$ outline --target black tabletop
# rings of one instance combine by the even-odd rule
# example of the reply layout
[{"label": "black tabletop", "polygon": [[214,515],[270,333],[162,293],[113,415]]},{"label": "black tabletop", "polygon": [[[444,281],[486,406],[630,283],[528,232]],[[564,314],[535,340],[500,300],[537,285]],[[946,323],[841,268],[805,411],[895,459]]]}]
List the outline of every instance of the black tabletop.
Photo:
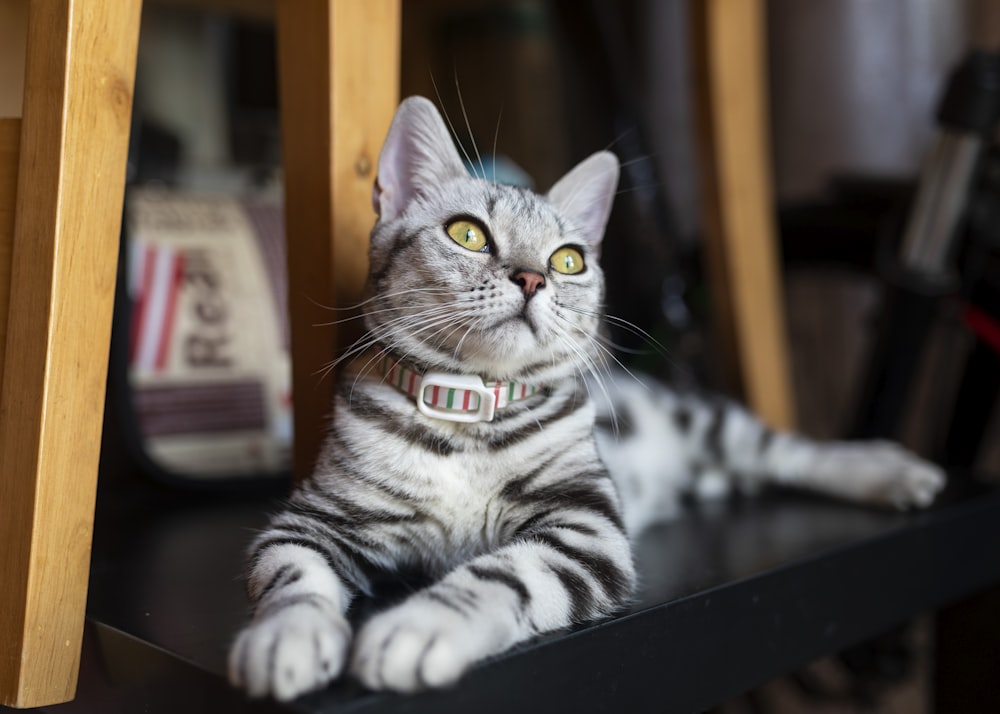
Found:
[{"label": "black tabletop", "polygon": [[413,696],[371,694],[349,680],[288,705],[249,701],[226,685],[224,672],[227,644],[247,615],[241,575],[245,545],[279,502],[275,498],[183,493],[150,485],[138,477],[101,481],[80,689],[75,702],[50,708],[51,712],[214,711],[382,712],[583,712],[700,711],[769,678],[884,631],[924,611],[934,609],[1000,581],[1000,491],[956,484],[931,511],[906,514],[867,510],[801,494],[767,493],[757,498],[690,506],[680,518],[647,531],[635,545],[641,585],[632,607],[615,617],[574,630],[547,635],[475,668],[452,689]]}]

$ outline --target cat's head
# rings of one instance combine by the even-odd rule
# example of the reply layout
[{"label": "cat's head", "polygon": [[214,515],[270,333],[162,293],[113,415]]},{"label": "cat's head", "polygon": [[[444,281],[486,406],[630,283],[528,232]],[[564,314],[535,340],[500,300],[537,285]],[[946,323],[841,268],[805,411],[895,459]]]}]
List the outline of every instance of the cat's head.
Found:
[{"label": "cat's head", "polygon": [[411,97],[399,106],[380,156],[372,203],[379,217],[371,234],[369,292],[365,318],[370,337],[397,356],[430,368],[497,379],[552,378],[589,369],[599,358],[596,340],[604,291],[603,276],[598,261],[600,246],[620,173],[617,159],[607,151],[594,154],[567,173],[545,196],[469,175],[438,111],[426,98]]}]

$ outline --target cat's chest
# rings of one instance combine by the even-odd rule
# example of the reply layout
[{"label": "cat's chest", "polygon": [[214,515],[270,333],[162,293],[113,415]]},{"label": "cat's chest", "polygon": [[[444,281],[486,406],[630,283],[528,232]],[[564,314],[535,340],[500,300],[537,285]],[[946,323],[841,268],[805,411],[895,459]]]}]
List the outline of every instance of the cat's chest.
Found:
[{"label": "cat's chest", "polygon": [[[423,459],[410,455],[406,469],[413,496],[411,502],[415,515],[409,525],[411,542],[420,544],[421,559],[433,552],[446,559],[462,557],[494,548],[509,537],[522,519],[511,507],[503,492],[510,482],[518,466],[508,458],[486,453],[451,454],[448,458]],[[396,467],[402,465],[397,456]]]},{"label": "cat's chest", "polygon": [[451,454],[445,458],[409,454],[396,456],[396,464],[400,466],[400,458],[407,461],[405,471],[416,490],[416,500],[422,509],[456,526],[469,522],[480,523],[500,496],[516,471],[516,463],[506,455],[496,455],[479,451]]},{"label": "cat's chest", "polygon": [[[402,518],[394,517],[390,537],[399,560],[426,563],[428,559],[459,559],[495,548],[511,538],[522,524],[534,515],[534,506],[511,496],[513,485],[543,470],[556,454],[570,450],[582,452],[594,448],[590,439],[593,416],[588,402],[575,400],[572,385],[542,401],[532,402],[489,423],[467,424],[434,421],[419,415],[409,398],[381,385],[370,385],[364,394],[341,402],[341,418],[336,421],[339,458],[330,458],[332,488],[351,494],[352,501],[382,505]],[[335,467],[348,461],[348,468]]]}]

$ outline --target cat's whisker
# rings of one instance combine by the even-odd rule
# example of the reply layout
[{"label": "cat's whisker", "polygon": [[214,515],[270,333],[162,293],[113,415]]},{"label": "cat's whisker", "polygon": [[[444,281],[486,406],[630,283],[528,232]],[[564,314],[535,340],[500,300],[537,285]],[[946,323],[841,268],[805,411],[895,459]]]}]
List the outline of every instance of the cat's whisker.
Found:
[{"label": "cat's whisker", "polygon": [[416,340],[420,344],[435,352],[442,352],[444,345],[438,338],[443,333],[454,328],[454,324],[451,320],[445,319],[437,319],[424,324],[418,329],[410,330],[410,336]]},{"label": "cat's whisker", "polygon": [[556,331],[556,336],[561,340],[563,344],[569,347],[569,352],[576,355],[579,362],[587,368],[596,378],[600,379],[597,368],[593,360],[593,356],[589,354],[581,348],[563,326],[556,323],[554,327]]},{"label": "cat's whisker", "polygon": [[405,316],[401,318],[394,318],[393,322],[400,322],[405,329],[406,333],[432,349],[442,351],[449,336],[466,325],[470,318],[462,313],[456,314],[453,305],[445,305],[411,316]]},{"label": "cat's whisker", "polygon": [[330,312],[343,312],[347,310],[357,310],[378,300],[384,300],[388,298],[396,297],[410,293],[431,292],[441,294],[447,294],[448,291],[442,288],[434,288],[422,287],[420,288],[410,288],[396,292],[382,293],[378,295],[374,295],[359,302],[349,305],[328,305],[319,301],[308,295],[303,295],[303,297],[317,307]]},{"label": "cat's whisker", "polygon": [[648,332],[634,323],[614,315],[586,310],[580,307],[567,305],[565,308],[570,311],[603,320],[622,328],[634,335],[640,338],[656,351],[660,355],[664,357],[669,357],[669,352],[666,347]]},{"label": "cat's whisker", "polygon": [[432,73],[430,77],[436,95],[438,100],[438,104],[442,107],[442,114],[447,124],[453,139],[461,151],[467,162],[469,167],[473,167],[474,164],[470,155],[461,141],[448,112],[444,110],[444,103],[442,97]]},{"label": "cat's whisker", "polygon": [[[361,380],[366,377],[375,367],[382,358],[390,354],[389,350],[384,347],[377,351],[359,368],[352,385],[349,397],[349,401],[353,402],[353,398],[354,392]],[[380,381],[384,383],[388,375],[382,375]]]},{"label": "cat's whisker", "polygon": [[347,311],[359,309],[376,301],[389,299],[413,293],[422,293],[446,295],[451,293],[445,288],[425,287],[409,288],[397,291],[387,292],[383,292],[369,297],[353,304],[342,306],[333,306],[322,303],[308,296],[303,296],[315,306],[331,312]]},{"label": "cat's whisker", "polygon": [[397,325],[418,328],[430,322],[435,323],[439,316],[446,316],[451,312],[451,307],[447,305],[439,305],[423,311],[401,316],[382,324],[365,334],[345,350],[345,352],[316,372],[322,380],[328,376],[343,362],[359,355],[381,342],[395,330]]},{"label": "cat's whisker", "polygon": [[[633,373],[617,356],[612,350],[600,343],[602,342],[593,335],[584,334],[592,345],[596,355],[596,359],[602,364],[604,374],[610,374],[612,367],[616,367],[622,371],[639,384],[645,389],[649,390],[648,384],[636,377]],[[603,380],[603,376],[599,374],[594,368],[589,371],[595,379]],[[562,315],[558,315],[563,321],[569,321],[566,317]],[[613,408],[613,401],[608,397],[608,404]],[[617,418],[613,419],[617,430]],[[609,394],[604,389],[606,399]]]},{"label": "cat's whisker", "polygon": [[[678,373],[689,374],[689,368],[674,357],[668,349],[649,333],[631,322],[610,314],[595,313],[571,306],[565,306],[568,310],[582,314],[596,316],[612,324],[620,327],[642,339],[653,351]],[[595,339],[621,353],[638,354],[650,354],[647,351],[627,348],[616,343],[607,337],[599,333],[594,335]],[[622,362],[615,360],[622,366]]]},{"label": "cat's whisker", "polygon": [[619,133],[615,138],[604,147],[604,150],[609,151],[623,140],[628,135],[637,131],[638,129],[637,125],[633,125]]},{"label": "cat's whisker", "polygon": [[482,317],[471,322],[460,339],[458,341],[453,351],[453,355],[456,361],[461,359],[461,351],[465,341],[472,332],[472,331],[481,327],[483,323]]},{"label": "cat's whisker", "polygon": [[[610,412],[613,430],[616,436],[619,432],[619,420],[615,408],[615,404],[605,378],[609,368],[606,360],[599,350],[595,355],[603,366],[603,370],[594,362],[595,358],[577,346],[572,337],[567,334],[566,330],[562,325],[556,324],[558,338],[571,349],[573,353],[577,355],[580,363],[584,366],[601,392]],[[589,396],[593,399],[589,380],[583,380]],[[596,347],[601,347],[594,340],[588,340]],[[563,317],[564,321],[568,322],[567,318]]]},{"label": "cat's whisker", "polygon": [[338,307],[330,307],[314,302],[317,306],[332,312],[358,311],[355,315],[326,322],[314,323],[312,327],[328,327],[346,323],[364,318],[368,315],[374,315],[399,310],[412,309],[412,305],[392,306],[375,310],[362,310],[363,308],[376,302],[385,302],[397,298],[414,294],[432,296],[450,296],[452,291],[442,288],[412,288],[388,293],[372,297],[350,306]]},{"label": "cat's whisker", "polygon": [[356,307],[363,307],[375,301],[382,301],[395,299],[399,297],[417,294],[420,295],[451,295],[452,291],[444,287],[425,286],[401,289],[393,291],[383,292],[358,304]]},{"label": "cat's whisker", "polygon": [[500,125],[503,113],[503,106],[502,104],[499,110],[495,129],[493,145],[493,164],[492,166],[493,172],[492,182],[495,189],[497,184],[496,177],[497,153],[497,148]]},{"label": "cat's whisker", "polygon": [[[618,369],[624,372],[631,378],[648,390],[650,389],[648,384],[638,378],[611,350],[595,341],[595,346],[608,358],[614,362]],[[605,360],[607,367],[606,371],[610,372],[611,365],[607,365],[607,361]]]},{"label": "cat's whisker", "polygon": [[636,356],[647,355],[651,353],[649,349],[643,349],[626,346],[615,341],[606,335],[598,334],[593,337],[603,345],[618,352]]},{"label": "cat's whisker", "polygon": [[454,309],[450,304],[441,304],[429,307],[428,309],[419,313],[409,312],[413,310],[413,305],[404,305],[388,307],[377,310],[369,311],[365,313],[365,317],[373,317],[390,313],[405,313],[392,318],[388,321],[380,324],[384,325],[388,325],[399,322],[404,322],[408,319],[417,318],[431,313],[432,310],[439,309],[442,311],[450,311]]},{"label": "cat's whisker", "polygon": [[332,327],[364,319],[365,315],[363,314],[353,315],[353,316],[331,321],[312,323],[311,327],[316,328]]},{"label": "cat's whisker", "polygon": [[646,184],[642,185],[635,185],[620,189],[615,192],[615,197],[641,191],[657,189],[659,188],[659,184]]},{"label": "cat's whisker", "polygon": [[482,174],[481,178],[486,180],[486,173],[484,164],[473,133],[462,94],[458,77],[457,65],[454,69],[454,78],[455,86],[459,101],[459,103],[467,130]]},{"label": "cat's whisker", "polygon": [[636,164],[639,164],[645,162],[650,161],[655,158],[654,154],[649,153],[640,155],[628,161],[620,162],[620,168],[626,168]]},{"label": "cat's whisker", "polygon": [[538,428],[539,433],[544,433],[545,429],[541,421],[535,416],[536,410],[528,406],[528,412],[531,416],[533,421]]},{"label": "cat's whisker", "polygon": [[614,400],[605,378],[605,374],[590,361],[588,361],[587,366],[591,379],[585,379],[583,383],[588,393],[588,397],[592,402],[597,403],[591,387],[591,380],[597,386],[599,390],[610,415],[610,419],[613,432],[617,438],[620,432],[620,422]]},{"label": "cat's whisker", "polygon": [[[448,330],[441,341],[439,348],[442,352],[446,346],[447,341],[457,332],[468,324],[468,326],[455,348],[450,350],[458,360],[460,345],[471,332],[482,328],[485,321],[480,317],[469,318],[464,316],[456,320],[449,327],[453,328]],[[445,332],[443,328],[441,332]]]}]

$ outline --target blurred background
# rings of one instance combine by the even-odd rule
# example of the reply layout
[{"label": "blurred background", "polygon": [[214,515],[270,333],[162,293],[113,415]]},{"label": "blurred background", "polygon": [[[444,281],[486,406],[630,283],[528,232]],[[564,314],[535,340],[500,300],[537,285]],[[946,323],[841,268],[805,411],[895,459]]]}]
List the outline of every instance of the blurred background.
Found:
[{"label": "blurred background", "polygon": [[[608,313],[633,323],[665,347],[665,355],[634,329],[612,329],[626,359],[671,380],[733,390],[720,373],[701,255],[701,213],[690,2],[686,0],[635,0],[625,3],[558,0],[491,1],[425,0],[403,3],[401,96],[420,93],[435,100],[452,120],[460,144],[495,161],[501,179],[545,189],[575,162],[597,149],[611,148],[626,166],[603,257],[609,276]],[[833,437],[857,432],[883,294],[877,262],[878,246],[895,245],[938,128],[934,115],[950,74],[971,49],[1000,47],[1000,7],[990,0],[772,0],[766,4],[770,138],[786,316],[799,428],[818,437]],[[281,155],[273,6],[266,0],[156,0],[146,3],[141,40],[130,174],[131,186],[172,190],[175,196],[254,198],[247,231],[267,245],[280,245],[280,233]],[[943,455],[956,394],[974,339],[961,318],[962,302],[943,298],[933,313],[932,337],[918,359],[911,397],[899,410],[898,437],[927,454]],[[973,460],[994,467],[1000,455],[996,438],[982,438]],[[984,403],[976,414],[986,434],[997,434],[995,409]],[[147,216],[150,196],[129,203],[134,217]],[[281,312],[285,287],[276,276],[277,312]],[[281,384],[272,402],[288,401],[287,384]],[[272,262],[281,260],[280,248],[262,248]]]}]

